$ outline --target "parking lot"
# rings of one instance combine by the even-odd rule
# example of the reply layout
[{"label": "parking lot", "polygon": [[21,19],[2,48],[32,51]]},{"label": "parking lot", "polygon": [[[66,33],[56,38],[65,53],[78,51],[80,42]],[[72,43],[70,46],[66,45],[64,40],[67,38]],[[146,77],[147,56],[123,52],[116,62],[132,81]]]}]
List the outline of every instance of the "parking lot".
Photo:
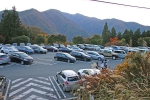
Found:
[{"label": "parking lot", "polygon": [[[55,61],[53,58],[55,54],[54,52],[49,52],[46,54],[34,54],[30,55],[34,58],[34,60],[33,64],[29,65],[22,65],[19,63],[12,63],[0,65],[0,73],[1,75],[5,75],[7,79],[7,87],[5,91],[4,98],[4,100],[58,100],[70,98],[74,98],[75,96],[69,92],[64,92],[62,91],[62,87],[56,82],[55,77],[56,73],[63,70],[67,70],[68,69],[73,70],[76,72],[80,69],[88,68],[92,68],[91,65],[94,61],[89,62],[81,61],[77,61],[74,63],[70,63],[58,61]],[[117,60],[113,60],[109,58],[108,59],[108,67],[109,65],[111,69],[114,69],[116,65],[121,63],[123,61],[119,59]],[[97,61],[100,63],[101,63],[101,61]]]}]

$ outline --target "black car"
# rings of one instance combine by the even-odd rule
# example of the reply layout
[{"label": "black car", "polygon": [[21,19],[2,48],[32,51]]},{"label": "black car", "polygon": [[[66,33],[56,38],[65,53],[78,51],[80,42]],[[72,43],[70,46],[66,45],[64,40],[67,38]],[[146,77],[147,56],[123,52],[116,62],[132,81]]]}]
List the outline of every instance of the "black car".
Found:
[{"label": "black car", "polygon": [[58,52],[59,50],[59,49],[53,46],[44,46],[43,48],[48,50],[46,51],[54,52]]},{"label": "black car", "polygon": [[71,49],[67,47],[63,47],[59,48],[59,51],[68,53],[72,52],[72,49]]},{"label": "black car", "polygon": [[10,54],[10,58],[11,62],[15,62],[23,64],[21,65],[28,64],[32,64],[33,62],[33,58],[25,53],[23,52],[14,52]]},{"label": "black car", "polygon": [[6,77],[4,75],[0,75],[0,96],[3,96],[4,95],[4,91],[7,85]]},{"label": "black car", "polygon": [[67,53],[57,52],[55,56],[54,57],[55,60],[58,61],[64,61],[69,63],[73,63],[76,62],[76,58]]},{"label": "black car", "polygon": [[73,56],[78,60],[89,61],[93,60],[92,59],[92,58],[84,53],[82,52],[80,52],[74,51],[69,54]]}]

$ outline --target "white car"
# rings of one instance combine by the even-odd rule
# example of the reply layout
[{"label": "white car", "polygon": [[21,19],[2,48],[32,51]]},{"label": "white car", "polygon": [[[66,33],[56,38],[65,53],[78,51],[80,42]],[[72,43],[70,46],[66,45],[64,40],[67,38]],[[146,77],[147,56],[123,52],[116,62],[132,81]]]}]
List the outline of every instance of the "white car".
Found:
[{"label": "white car", "polygon": [[80,77],[87,75],[85,76],[89,75],[100,74],[101,73],[99,69],[80,69],[79,71],[78,69],[78,74],[80,78],[82,78]]},{"label": "white car", "polygon": [[0,51],[3,53],[9,54],[9,53],[18,51],[19,50],[12,46],[5,46],[3,47],[2,47]]}]

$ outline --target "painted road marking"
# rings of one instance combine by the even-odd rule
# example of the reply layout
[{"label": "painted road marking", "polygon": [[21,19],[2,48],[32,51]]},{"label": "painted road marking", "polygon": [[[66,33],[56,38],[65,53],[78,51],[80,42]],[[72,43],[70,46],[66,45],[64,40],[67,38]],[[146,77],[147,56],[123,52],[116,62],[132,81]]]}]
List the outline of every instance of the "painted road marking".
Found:
[{"label": "painted road marking", "polygon": [[49,79],[51,82],[59,98],[60,99],[61,98],[57,90],[50,77],[49,78]]}]

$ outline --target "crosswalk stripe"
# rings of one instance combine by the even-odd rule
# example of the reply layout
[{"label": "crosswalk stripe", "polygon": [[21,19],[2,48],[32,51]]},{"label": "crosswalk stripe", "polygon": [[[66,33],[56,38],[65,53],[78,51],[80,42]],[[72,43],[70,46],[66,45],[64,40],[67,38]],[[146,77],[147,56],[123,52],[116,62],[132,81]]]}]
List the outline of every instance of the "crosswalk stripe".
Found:
[{"label": "crosswalk stripe", "polygon": [[11,89],[15,88],[19,86],[32,80],[33,81],[45,84],[50,85],[52,85],[50,83],[38,80],[36,79],[30,78],[26,80],[17,84],[12,86]]},{"label": "crosswalk stripe", "polygon": [[17,79],[13,81],[12,80],[12,84],[13,84],[23,79],[24,78],[21,78]]},{"label": "crosswalk stripe", "polygon": [[35,95],[31,95],[31,96],[25,99],[26,100],[34,100],[32,99],[41,100],[48,100],[50,99],[46,99]]},{"label": "crosswalk stripe", "polygon": [[26,95],[32,92],[34,92],[48,96],[50,96],[56,99],[57,99],[57,96],[50,93],[48,95],[47,92],[42,91],[32,88],[26,91],[20,95],[19,95],[11,99],[14,100],[21,100],[21,98],[22,98]]},{"label": "crosswalk stripe", "polygon": [[10,93],[9,96],[10,97],[17,93],[18,93],[23,90],[31,86],[36,86],[43,89],[51,91],[55,91],[53,89],[45,86],[34,83],[30,83],[26,85],[25,86],[20,88],[17,90]]}]

